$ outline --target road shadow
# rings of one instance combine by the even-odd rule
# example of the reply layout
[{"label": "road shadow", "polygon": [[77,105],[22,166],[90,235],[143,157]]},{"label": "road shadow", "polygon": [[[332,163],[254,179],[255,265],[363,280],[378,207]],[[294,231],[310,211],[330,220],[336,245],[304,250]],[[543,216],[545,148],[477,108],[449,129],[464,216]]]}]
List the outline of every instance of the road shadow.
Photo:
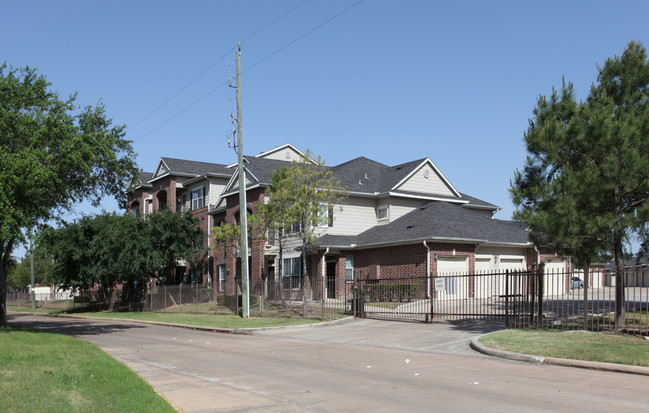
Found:
[{"label": "road shadow", "polygon": [[40,316],[26,315],[8,314],[9,326],[15,326],[26,327],[45,332],[50,332],[75,336],[88,336],[105,334],[132,329],[144,328],[147,326],[128,323],[117,323],[112,321],[76,319],[71,318]]},{"label": "road shadow", "polygon": [[436,322],[437,323],[445,323],[453,330],[476,334],[484,334],[505,329],[505,325],[504,321],[494,320],[488,320],[472,318],[465,318],[467,319],[453,320],[448,320]]}]

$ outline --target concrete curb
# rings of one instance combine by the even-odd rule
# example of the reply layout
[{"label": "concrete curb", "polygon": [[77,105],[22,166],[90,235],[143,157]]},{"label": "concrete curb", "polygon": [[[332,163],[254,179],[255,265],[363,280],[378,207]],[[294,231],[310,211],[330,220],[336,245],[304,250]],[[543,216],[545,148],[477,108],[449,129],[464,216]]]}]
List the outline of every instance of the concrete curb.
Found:
[{"label": "concrete curb", "polygon": [[581,368],[587,369],[649,376],[649,367],[634,366],[611,363],[578,360],[549,357],[537,356],[500,350],[488,347],[479,342],[480,339],[488,334],[472,339],[470,347],[476,351],[486,355],[506,359],[531,363],[538,364],[554,365],[566,367]]},{"label": "concrete curb", "polygon": [[138,320],[118,318],[96,317],[90,317],[67,314],[47,315],[49,314],[26,312],[13,312],[16,313],[27,314],[35,316],[50,317],[57,317],[74,319],[95,320],[105,320],[117,322],[126,322],[167,326],[181,328],[218,333],[252,335],[254,332],[267,330],[293,328],[297,329],[306,328],[311,328],[328,326],[350,321],[354,319],[353,317],[348,317],[341,319],[317,323],[292,325],[266,327],[246,328],[230,328],[203,326],[186,324],[162,322],[143,320]]}]

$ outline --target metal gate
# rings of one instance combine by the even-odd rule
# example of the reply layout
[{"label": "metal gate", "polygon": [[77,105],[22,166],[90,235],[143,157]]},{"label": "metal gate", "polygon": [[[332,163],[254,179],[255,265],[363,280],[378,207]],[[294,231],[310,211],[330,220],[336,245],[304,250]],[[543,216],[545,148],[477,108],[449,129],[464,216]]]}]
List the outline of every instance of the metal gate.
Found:
[{"label": "metal gate", "polygon": [[542,307],[538,304],[541,299],[539,285],[542,280],[535,271],[519,270],[509,270],[502,272],[493,272],[477,274],[448,273],[429,278],[421,277],[394,278],[377,280],[359,279],[354,283],[354,292],[352,300],[352,310],[356,316],[373,318],[413,320],[426,321],[471,318],[503,320],[508,327],[529,325],[534,322],[535,314],[540,313]]},{"label": "metal gate", "polygon": [[537,311],[541,311],[538,304],[542,302],[542,298],[539,294],[539,283],[542,279],[536,271],[520,270],[509,270],[502,272],[492,272],[476,274],[447,274],[436,277],[433,282],[432,298],[432,319],[454,319],[467,318],[494,319],[504,321],[507,327],[518,327],[533,324]]}]

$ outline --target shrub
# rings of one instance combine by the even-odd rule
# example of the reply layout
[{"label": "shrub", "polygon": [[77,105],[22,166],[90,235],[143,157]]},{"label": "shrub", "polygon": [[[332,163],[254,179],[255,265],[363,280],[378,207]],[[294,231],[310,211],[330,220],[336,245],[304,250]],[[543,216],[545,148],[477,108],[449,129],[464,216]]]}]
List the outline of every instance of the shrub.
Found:
[{"label": "shrub", "polygon": [[367,301],[381,302],[406,301],[411,301],[417,294],[420,287],[418,283],[377,283],[373,284],[366,284],[362,287]]}]

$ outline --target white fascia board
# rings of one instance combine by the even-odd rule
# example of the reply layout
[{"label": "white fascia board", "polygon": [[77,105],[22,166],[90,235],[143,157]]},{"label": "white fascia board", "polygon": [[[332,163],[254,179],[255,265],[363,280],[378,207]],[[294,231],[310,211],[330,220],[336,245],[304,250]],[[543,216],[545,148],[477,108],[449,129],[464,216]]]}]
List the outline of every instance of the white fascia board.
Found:
[{"label": "white fascia board", "polygon": [[377,242],[369,244],[358,245],[354,244],[348,245],[330,245],[329,248],[352,249],[365,249],[390,246],[413,245],[421,244],[423,241],[428,242],[441,242],[448,243],[471,244],[479,243],[488,246],[517,247],[531,247],[533,244],[529,242],[527,243],[491,243],[485,240],[456,238],[448,237],[433,237],[431,238],[428,237],[424,238],[418,238],[398,241],[384,242]]},{"label": "white fascia board", "polygon": [[151,183],[160,179],[164,178],[168,176],[173,176],[184,177],[193,178],[197,176],[198,175],[186,173],[172,173],[168,172],[164,174],[151,179],[149,182]]},{"label": "white fascia board", "polygon": [[[239,169],[237,169],[232,175],[229,180],[223,191],[224,195],[227,191],[231,190],[235,183],[236,182],[238,181]],[[259,179],[251,172],[247,169],[244,164],[244,174],[249,174],[255,181],[259,182]],[[246,188],[250,189],[253,187],[250,187],[246,186]],[[260,184],[256,184],[257,187]],[[238,190],[237,190],[233,192],[238,192]],[[245,181],[244,184],[245,185]]]},{"label": "white fascia board", "polygon": [[441,171],[434,163],[430,158],[426,158],[420,165],[413,169],[414,170],[392,188],[390,189],[395,190],[404,183],[411,178],[415,173],[421,169],[424,165],[429,164],[437,174],[441,177],[443,181],[451,190],[456,196],[461,198],[461,195],[450,182]]},{"label": "white fascia board", "polygon": [[422,196],[418,195],[406,194],[395,192],[388,192],[388,195],[392,197],[397,197],[417,199],[432,201],[440,201],[459,204],[468,204],[470,201],[463,199],[459,199],[443,198],[431,196]]},{"label": "white fascia board", "polygon": [[[223,192],[220,197],[219,200],[222,196],[224,198],[230,196],[240,193],[238,188],[227,192]],[[257,188],[265,186],[260,184],[257,183],[257,184],[246,186],[246,191],[249,191]]]},{"label": "white fascia board", "polygon": [[[189,179],[188,180],[183,182],[181,185],[190,185],[194,183],[203,179],[207,179],[207,174],[202,174],[204,175],[199,175]],[[178,188],[178,184],[177,182],[177,186]]]},{"label": "white fascia board", "polygon": [[272,149],[261,153],[257,155],[254,156],[257,157],[263,157],[271,154],[275,152],[277,152],[286,148],[289,148],[301,155],[301,156],[306,157],[306,155],[302,152],[289,143],[280,146]]},{"label": "white fascia board", "polygon": [[502,210],[502,208],[497,206],[493,206],[481,205],[469,204],[471,205],[466,205],[466,208],[472,209],[491,210],[497,212],[501,210]]}]

